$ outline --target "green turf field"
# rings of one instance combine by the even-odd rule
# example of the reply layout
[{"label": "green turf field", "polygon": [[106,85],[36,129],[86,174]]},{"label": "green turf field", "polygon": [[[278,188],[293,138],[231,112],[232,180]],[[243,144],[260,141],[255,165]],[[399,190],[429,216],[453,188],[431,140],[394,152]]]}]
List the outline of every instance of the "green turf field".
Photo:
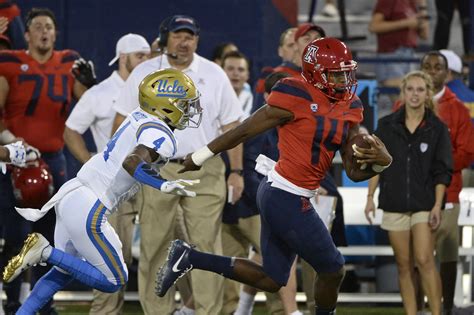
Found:
[{"label": "green turf field", "polygon": [[[337,312],[338,315],[369,315],[374,314],[395,315],[399,315],[403,314],[402,308],[398,307],[372,307],[350,306],[339,306]],[[68,304],[56,302],[56,308],[59,314],[73,314],[77,315],[88,314],[89,308],[89,303],[80,303]],[[138,303],[126,303],[125,311],[124,311],[123,315],[136,315],[143,314],[140,307]],[[257,305],[253,313],[255,315],[263,315],[267,314],[264,306]]]}]

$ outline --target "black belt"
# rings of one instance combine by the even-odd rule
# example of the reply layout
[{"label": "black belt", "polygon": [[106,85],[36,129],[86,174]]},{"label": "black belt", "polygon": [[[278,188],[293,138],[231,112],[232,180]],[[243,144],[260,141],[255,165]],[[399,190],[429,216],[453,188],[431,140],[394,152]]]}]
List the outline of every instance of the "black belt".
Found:
[{"label": "black belt", "polygon": [[170,159],[169,162],[180,164],[183,164],[185,160],[185,158],[178,158],[176,159]]}]

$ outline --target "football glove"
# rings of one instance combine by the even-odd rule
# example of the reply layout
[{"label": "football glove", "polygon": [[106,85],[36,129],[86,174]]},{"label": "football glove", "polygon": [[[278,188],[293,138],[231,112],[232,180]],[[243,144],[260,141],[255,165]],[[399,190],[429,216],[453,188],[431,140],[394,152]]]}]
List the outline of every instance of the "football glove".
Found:
[{"label": "football glove", "polygon": [[[25,148],[22,143],[21,141],[17,141],[17,142],[5,145],[5,146],[9,151],[10,163],[14,165],[22,167],[23,166],[25,166],[26,158],[26,153]],[[6,164],[2,162],[1,164],[0,162],[0,168],[3,174],[7,173],[6,172]]]},{"label": "football glove", "polygon": [[165,181],[161,186],[160,191],[164,192],[165,193],[179,195],[179,196],[194,197],[196,196],[196,192],[195,192],[185,189],[186,187],[191,186],[195,184],[197,184],[201,181],[199,179],[195,180],[189,180],[177,179],[179,180],[169,181]]},{"label": "football glove", "polygon": [[97,82],[94,66],[93,62],[89,60],[89,61],[84,60],[83,58],[80,58],[75,61],[73,66],[72,69],[72,73],[76,80],[77,80],[82,84],[88,88],[89,88],[96,84]]},{"label": "football glove", "polygon": [[41,156],[40,151],[34,147],[28,145],[27,144],[25,148],[26,152],[26,162],[34,161],[40,158]]}]

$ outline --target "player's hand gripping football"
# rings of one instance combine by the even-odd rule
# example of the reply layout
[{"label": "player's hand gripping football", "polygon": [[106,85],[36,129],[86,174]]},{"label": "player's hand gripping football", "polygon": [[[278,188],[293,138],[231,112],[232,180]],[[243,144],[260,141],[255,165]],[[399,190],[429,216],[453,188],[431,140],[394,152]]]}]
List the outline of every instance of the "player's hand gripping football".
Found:
[{"label": "player's hand gripping football", "polygon": [[362,148],[358,146],[354,146],[354,155],[357,159],[357,163],[364,164],[364,163],[371,164],[376,164],[382,166],[387,166],[391,164],[392,158],[382,141],[375,135],[367,135],[363,138],[370,144],[370,148]]},{"label": "player's hand gripping football", "polygon": [[177,179],[179,180],[169,181],[165,181],[162,185],[160,189],[161,191],[165,193],[179,195],[179,196],[194,197],[196,196],[196,192],[191,191],[186,189],[186,188],[195,184],[197,184],[201,181],[199,179],[195,180],[191,180]]},{"label": "player's hand gripping football", "polygon": [[75,61],[73,66],[72,69],[72,73],[76,80],[77,80],[82,84],[88,88],[89,88],[96,84],[97,82],[94,65],[92,61],[87,61],[82,58],[80,58]]}]

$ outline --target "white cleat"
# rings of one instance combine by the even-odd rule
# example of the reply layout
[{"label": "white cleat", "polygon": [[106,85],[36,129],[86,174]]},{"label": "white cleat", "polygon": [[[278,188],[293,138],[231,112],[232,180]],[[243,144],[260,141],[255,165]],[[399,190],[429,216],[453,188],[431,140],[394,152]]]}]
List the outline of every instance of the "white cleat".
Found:
[{"label": "white cleat", "polygon": [[19,254],[13,257],[8,263],[3,272],[3,280],[5,283],[9,283],[19,276],[22,272],[42,262],[41,259],[43,250],[50,245],[48,241],[41,234],[37,233],[31,233],[25,241],[23,246]]}]

